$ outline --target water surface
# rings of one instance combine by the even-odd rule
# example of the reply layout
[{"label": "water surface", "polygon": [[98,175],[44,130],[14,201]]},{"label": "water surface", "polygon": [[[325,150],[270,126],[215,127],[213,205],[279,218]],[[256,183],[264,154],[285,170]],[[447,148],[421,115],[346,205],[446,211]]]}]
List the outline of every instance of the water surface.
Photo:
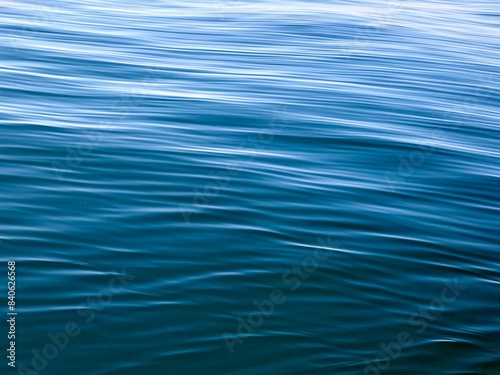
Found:
[{"label": "water surface", "polygon": [[[500,333],[498,217],[499,167],[498,137],[500,64],[500,9],[496,1],[221,1],[35,1],[3,2],[0,40],[1,142],[1,260],[15,259],[18,273],[18,307],[17,370],[22,365],[50,375],[254,374],[500,374]],[[73,321],[79,331],[54,358],[44,348]]]}]

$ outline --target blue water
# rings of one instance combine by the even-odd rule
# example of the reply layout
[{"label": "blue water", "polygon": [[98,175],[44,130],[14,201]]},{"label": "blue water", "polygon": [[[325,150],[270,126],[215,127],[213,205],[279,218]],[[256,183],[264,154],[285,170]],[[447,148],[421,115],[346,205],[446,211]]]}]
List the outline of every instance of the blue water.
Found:
[{"label": "blue water", "polygon": [[[500,4],[496,1],[431,0],[289,1],[53,1],[3,0],[0,36],[1,223],[2,311],[7,312],[7,260],[16,261],[17,287],[16,369],[2,362],[2,374],[56,375],[335,374],[500,374],[499,203]],[[7,324],[2,317],[2,347],[8,349]]]}]

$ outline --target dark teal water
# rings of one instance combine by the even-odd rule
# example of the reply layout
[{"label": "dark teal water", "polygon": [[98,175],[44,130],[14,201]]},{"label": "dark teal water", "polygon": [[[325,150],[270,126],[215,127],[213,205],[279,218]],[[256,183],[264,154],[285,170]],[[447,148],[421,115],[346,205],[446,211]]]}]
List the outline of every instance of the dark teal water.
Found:
[{"label": "dark teal water", "polygon": [[[497,1],[240,1],[4,1],[1,10],[0,50],[1,210],[2,315],[7,312],[7,260],[16,260],[16,369],[4,357],[1,373],[38,375],[266,374],[500,374],[499,201],[500,6]],[[2,350],[8,349],[6,314],[2,316]]]}]

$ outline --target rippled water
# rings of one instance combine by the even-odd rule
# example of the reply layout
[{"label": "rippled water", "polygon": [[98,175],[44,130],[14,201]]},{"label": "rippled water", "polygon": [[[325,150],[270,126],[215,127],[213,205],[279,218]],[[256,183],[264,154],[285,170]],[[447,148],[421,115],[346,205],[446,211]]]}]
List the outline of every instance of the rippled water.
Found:
[{"label": "rippled water", "polygon": [[[220,1],[10,1],[2,3],[0,88],[1,92],[1,261],[17,261],[17,367],[1,373],[68,375],[225,374],[500,374],[500,331],[498,218],[499,158],[500,7],[497,1]],[[6,297],[6,279],[0,283]]]}]

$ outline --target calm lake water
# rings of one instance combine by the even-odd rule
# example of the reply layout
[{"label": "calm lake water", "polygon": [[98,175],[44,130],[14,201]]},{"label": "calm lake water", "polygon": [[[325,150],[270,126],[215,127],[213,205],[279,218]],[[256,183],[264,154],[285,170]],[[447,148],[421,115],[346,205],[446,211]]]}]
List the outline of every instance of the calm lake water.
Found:
[{"label": "calm lake water", "polygon": [[[2,310],[7,312],[7,260],[16,260],[16,369],[3,362],[1,374],[58,375],[338,374],[342,375],[415,374],[500,374],[500,296],[499,198],[500,8],[498,1],[389,1],[119,1],[115,0],[53,1],[3,0],[0,38],[1,222]],[[8,349],[6,315],[2,325],[2,350]]]}]

